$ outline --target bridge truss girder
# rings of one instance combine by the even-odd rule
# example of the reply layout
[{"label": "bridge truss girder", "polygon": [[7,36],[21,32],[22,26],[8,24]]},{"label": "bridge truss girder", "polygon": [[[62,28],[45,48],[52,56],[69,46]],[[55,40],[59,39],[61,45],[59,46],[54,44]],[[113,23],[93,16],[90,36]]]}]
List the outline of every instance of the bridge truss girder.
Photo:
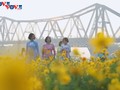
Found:
[{"label": "bridge truss girder", "polygon": [[[107,35],[116,38],[116,39],[119,38],[120,34],[120,14],[115,11],[104,5],[96,4],[94,4],[81,10],[68,15],[51,18],[47,19],[29,20],[16,20],[5,17],[0,17],[0,41],[3,45],[6,42],[10,42],[10,44],[16,41],[26,41],[29,33],[35,33],[36,36],[38,40],[43,39],[47,36],[49,35],[50,36],[54,39],[62,39],[63,37],[84,39],[85,38],[89,39],[90,38],[94,37],[98,32],[102,31]],[[114,18],[113,18],[114,16],[116,20],[114,24]]]}]

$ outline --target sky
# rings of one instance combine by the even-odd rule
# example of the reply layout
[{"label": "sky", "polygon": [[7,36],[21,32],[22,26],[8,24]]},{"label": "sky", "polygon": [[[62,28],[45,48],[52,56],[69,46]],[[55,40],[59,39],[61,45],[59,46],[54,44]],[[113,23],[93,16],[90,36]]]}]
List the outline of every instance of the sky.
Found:
[{"label": "sky", "polygon": [[21,3],[22,7],[22,10],[8,10],[4,7],[0,7],[0,16],[3,16],[11,18],[18,20],[27,20],[40,19],[53,17],[65,15],[69,14],[82,9],[86,7],[95,3],[103,4],[109,7],[118,12],[120,12],[119,5],[120,1],[118,0],[0,0],[1,2],[4,1],[10,1],[10,4],[16,4],[20,5]]}]

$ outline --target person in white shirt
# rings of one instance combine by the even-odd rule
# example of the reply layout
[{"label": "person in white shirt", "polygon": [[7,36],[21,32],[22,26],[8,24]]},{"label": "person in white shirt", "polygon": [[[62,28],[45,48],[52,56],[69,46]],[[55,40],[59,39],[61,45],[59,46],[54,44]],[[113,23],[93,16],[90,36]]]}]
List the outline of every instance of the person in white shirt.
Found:
[{"label": "person in white shirt", "polygon": [[59,51],[64,52],[66,53],[66,57],[69,58],[70,58],[70,56],[71,48],[69,44],[68,45],[69,41],[68,38],[64,37],[66,38],[63,38],[61,48],[61,50]]}]

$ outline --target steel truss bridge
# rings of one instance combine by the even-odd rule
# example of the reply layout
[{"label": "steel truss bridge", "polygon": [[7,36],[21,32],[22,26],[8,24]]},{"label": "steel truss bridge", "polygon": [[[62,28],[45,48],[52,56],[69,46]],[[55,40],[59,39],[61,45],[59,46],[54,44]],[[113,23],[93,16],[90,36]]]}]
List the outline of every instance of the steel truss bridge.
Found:
[{"label": "steel truss bridge", "polygon": [[81,10],[80,10],[68,15],[60,16],[46,19],[28,20],[16,20],[9,18],[0,16],[0,45],[2,46],[10,44],[21,44],[25,43],[28,39],[28,36],[30,32],[35,33],[37,39],[41,46],[44,42],[44,38],[49,35],[50,36],[52,37],[52,42],[57,46],[59,41],[64,37],[68,37],[70,41],[70,45],[73,46],[89,47],[88,40],[96,35],[98,32],[103,31],[107,35],[115,38],[117,44],[120,40],[120,13],[119,13],[108,7],[104,5],[98,4],[94,4],[92,5],[87,7]]}]

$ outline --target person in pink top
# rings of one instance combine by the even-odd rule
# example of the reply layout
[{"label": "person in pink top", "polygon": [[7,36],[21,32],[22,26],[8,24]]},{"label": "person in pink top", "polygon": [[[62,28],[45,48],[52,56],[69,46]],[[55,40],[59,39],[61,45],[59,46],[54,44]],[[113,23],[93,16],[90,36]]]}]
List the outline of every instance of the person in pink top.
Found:
[{"label": "person in pink top", "polygon": [[49,59],[50,57],[54,57],[54,59],[56,54],[55,47],[52,43],[51,45],[51,37],[47,36],[45,39],[46,44],[43,45],[42,52],[42,58],[45,59]]}]

